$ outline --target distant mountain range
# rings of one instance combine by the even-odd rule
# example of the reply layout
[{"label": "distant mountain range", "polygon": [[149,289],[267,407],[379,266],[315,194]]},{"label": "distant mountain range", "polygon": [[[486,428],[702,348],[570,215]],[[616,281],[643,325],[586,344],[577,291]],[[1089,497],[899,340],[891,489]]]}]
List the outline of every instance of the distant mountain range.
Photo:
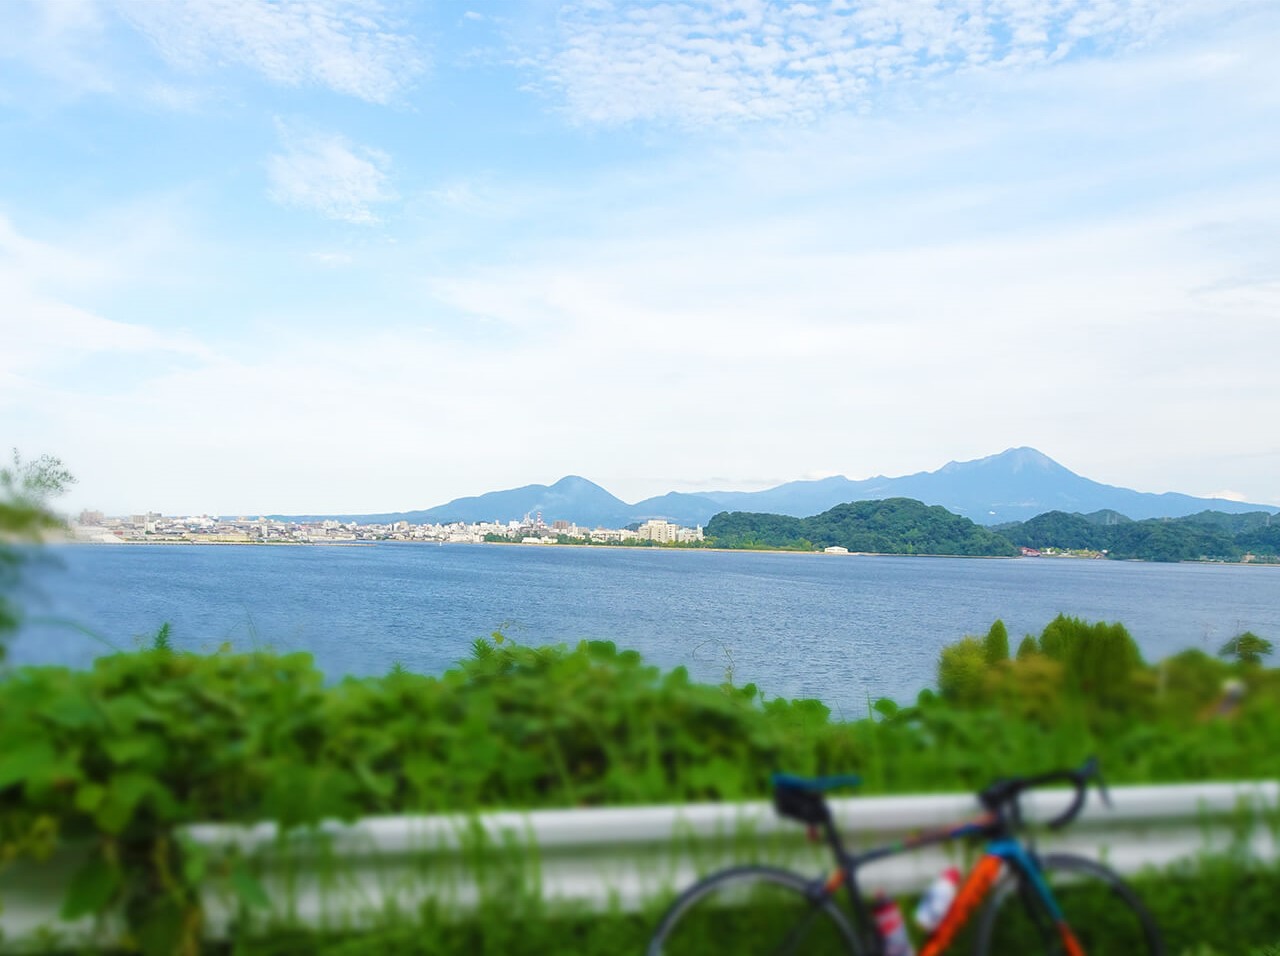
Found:
[{"label": "distant mountain range", "polygon": [[686,526],[706,525],[713,515],[726,511],[753,512],[808,517],[847,502],[903,497],[942,507],[984,525],[1026,520],[1050,511],[1084,514],[1110,510],[1134,519],[1184,516],[1208,510],[1236,514],[1254,511],[1280,512],[1278,507],[1172,493],[1154,494],[1103,484],[1078,475],[1033,448],[1021,447],[976,460],[949,463],[935,471],[892,478],[881,476],[856,481],[840,476],[811,481],[795,481],[757,492],[674,492],[628,504],[584,477],[568,476],[549,486],[536,484],[464,498],[422,510],[362,515],[278,516],[296,519],[334,518],[372,523],[403,521],[422,523],[505,521],[540,512],[546,522],[564,520],[586,527],[617,527],[658,517]]}]

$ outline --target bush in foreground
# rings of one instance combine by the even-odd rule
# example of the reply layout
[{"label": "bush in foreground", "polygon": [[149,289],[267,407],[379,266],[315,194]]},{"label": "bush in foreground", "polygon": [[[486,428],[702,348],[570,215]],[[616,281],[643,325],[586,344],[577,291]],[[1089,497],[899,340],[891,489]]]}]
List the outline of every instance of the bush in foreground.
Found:
[{"label": "bush in foreground", "polygon": [[[764,796],[773,768],[805,773],[860,771],[869,793],[977,788],[994,777],[1074,764],[1097,752],[1114,783],[1280,777],[1280,688],[1275,671],[1233,665],[1191,652],[1150,668],[1141,662],[1120,625],[1095,626],[1060,618],[1017,660],[1007,660],[1007,640],[963,641],[943,654],[938,695],[925,691],[911,707],[880,700],[873,717],[841,723],[819,701],[764,698],[756,689],[696,684],[679,668],[665,672],[607,642],[530,649],[499,639],[478,641],[470,658],[439,677],[403,672],[326,686],[308,655],[222,652],[206,655],[174,652],[161,640],[150,650],[101,658],[88,672],[54,667],[19,667],[0,680],[0,860],[40,856],[68,837],[90,840],[95,852],[68,889],[65,916],[122,909],[136,945],[149,953],[194,951],[200,924],[194,886],[207,862],[183,853],[174,828],[189,822],[277,820],[290,827],[377,813],[733,799]],[[229,881],[248,903],[261,893],[248,871],[224,860]],[[1245,696],[1224,712],[1217,694],[1227,675],[1246,682]],[[958,681],[955,661],[983,664]]]}]

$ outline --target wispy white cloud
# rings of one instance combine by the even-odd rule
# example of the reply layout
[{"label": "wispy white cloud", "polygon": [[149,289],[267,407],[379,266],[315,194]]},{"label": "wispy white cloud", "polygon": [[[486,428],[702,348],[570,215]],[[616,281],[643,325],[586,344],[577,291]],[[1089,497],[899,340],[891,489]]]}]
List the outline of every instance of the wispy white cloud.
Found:
[{"label": "wispy white cloud", "polygon": [[[421,319],[365,325],[320,308],[305,337],[288,326],[259,330],[251,348],[227,349],[214,360],[138,379],[130,389],[86,403],[67,398],[49,421],[67,457],[96,462],[84,489],[112,507],[233,510],[365,510],[435,504],[463,494],[583,472],[629,500],[695,484],[702,475],[770,476],[905,473],[1030,442],[1091,476],[1161,491],[1172,456],[1196,457],[1202,469],[1176,491],[1211,487],[1219,456],[1240,447],[1240,428],[1223,413],[1257,389],[1248,414],[1265,421],[1279,414],[1266,350],[1280,289],[1254,285],[1245,304],[1234,291],[1206,292],[1234,261],[1204,244],[1205,223],[1272,220],[1280,206],[1218,197],[1185,209],[1117,217],[1100,227],[1048,228],[962,241],[870,251],[835,216],[804,211],[804,222],[718,222],[698,234],[585,237],[482,264],[435,285],[420,314],[459,312],[482,319],[501,333],[482,342],[450,335]],[[314,452],[352,440],[379,449],[376,476],[361,455],[335,462],[322,485],[307,477]],[[1275,457],[1230,471],[1234,482],[1265,484]],[[163,475],[151,501],[140,500],[136,474]],[[1178,437],[1205,430],[1212,419],[1215,437],[1184,451]],[[795,234],[816,231],[826,254],[795,247]],[[127,462],[96,445],[105,433],[132,451]],[[664,449],[650,464],[635,465],[636,448],[649,441]],[[885,209],[859,229],[877,233],[893,212]],[[1097,471],[1100,447],[1127,457]]]},{"label": "wispy white cloud", "polygon": [[146,86],[141,92],[141,96],[147,101],[162,109],[174,112],[196,112],[209,101],[209,94],[204,90],[191,86],[180,86],[169,83],[157,82]]},{"label": "wispy white cloud", "polygon": [[202,71],[233,64],[256,71],[275,84],[318,87],[377,103],[387,103],[415,81],[427,67],[425,57],[414,37],[377,0],[280,0],[276,2],[247,2],[243,0],[118,0],[118,9],[126,19],[146,36],[170,65],[186,71]]},{"label": "wispy white cloud", "polygon": [[353,261],[353,257],[347,253],[314,251],[310,253],[308,257],[313,261],[328,268],[338,268],[350,265]]},{"label": "wispy white cloud", "polygon": [[30,378],[71,363],[88,354],[163,353],[199,358],[207,357],[208,351],[188,335],[163,332],[138,324],[111,319],[71,303],[57,288],[65,284],[110,281],[113,265],[105,260],[37,240],[20,233],[6,217],[0,216],[0,303],[0,341],[5,342],[0,354],[0,405],[18,404],[27,394],[16,387]]},{"label": "wispy white cloud", "polygon": [[0,60],[15,59],[40,75],[56,78],[64,89],[79,93],[104,93],[114,91],[116,84],[101,56],[101,47],[107,27],[107,19],[98,0],[69,0],[53,3],[13,1],[0,4]]},{"label": "wispy white cloud", "polygon": [[495,218],[515,215],[535,201],[531,188],[515,191],[504,188],[507,184],[495,181],[491,175],[474,175],[466,178],[458,178],[442,183],[423,194],[422,198],[434,207],[483,218]]},{"label": "wispy white cloud", "polygon": [[70,275],[89,280],[105,278],[109,269],[101,260],[33,238],[20,232],[8,217],[0,214],[0,266],[8,274],[22,276],[26,284],[39,284]]},{"label": "wispy white cloud", "polygon": [[[148,231],[130,215],[95,225],[48,226],[57,242],[39,242],[0,221],[0,380],[0,419],[77,463],[84,503],[121,509],[363,510],[430,504],[482,490],[584,472],[630,500],[680,487],[768,484],[802,475],[904,473],[1029,442],[1098,479],[1152,490],[1232,487],[1253,500],[1275,499],[1280,453],[1233,459],[1258,445],[1257,424],[1280,416],[1269,350],[1279,305],[1275,29],[1180,36],[1130,56],[1091,55],[1143,43],[1189,3],[1061,3],[1055,16],[1041,0],[893,5],[875,0],[857,6],[610,4],[565,9],[560,40],[532,61],[580,122],[751,123],[729,136],[658,136],[662,149],[641,149],[632,135],[595,138],[608,148],[584,150],[578,132],[513,114],[530,155],[494,159],[503,130],[477,127],[478,109],[457,126],[424,128],[399,111],[357,109],[361,143],[299,121],[282,123],[261,182],[243,176],[243,143],[188,174],[199,202],[249,201],[167,232],[162,215]],[[207,28],[209,16],[251,17],[218,4],[172,6],[172,36],[191,38],[190,74],[163,72],[175,107],[220,64],[256,71],[276,83],[337,89],[314,66],[281,64],[259,52],[217,52],[257,26]],[[395,229],[359,230],[361,242],[317,237],[312,216],[287,216],[259,230],[263,188],[278,202],[344,222],[369,223],[395,209]],[[308,462],[336,443],[377,448],[378,469],[363,455],[342,456],[318,483]],[[405,86],[351,83],[352,96],[395,98]],[[206,346],[165,329],[193,323]],[[55,203],[30,217],[45,224],[67,207]],[[816,121],[779,130],[765,121],[798,118]],[[103,177],[96,151],[80,176]],[[196,233],[231,226],[196,249]],[[180,156],[187,119],[168,144]],[[397,145],[396,161],[365,143]],[[908,109],[880,108],[899,91]],[[138,171],[112,180],[136,190]]]},{"label": "wispy white cloud", "polygon": [[389,185],[390,157],[382,151],[354,144],[341,135],[300,131],[282,123],[280,129],[283,151],[268,157],[267,166],[271,197],[281,204],[313,210],[330,219],[367,224],[379,221],[371,207],[395,199],[396,195]]},{"label": "wispy white cloud", "polygon": [[[1209,148],[1186,141],[1079,175],[1001,167],[1002,156],[1024,154],[1030,142],[1016,122],[979,127],[986,143],[956,142],[944,127],[931,151],[914,130],[878,129],[875,162],[858,157],[855,132],[788,137],[788,148],[744,150],[683,183],[642,216],[596,224],[590,234],[515,251],[506,261],[437,279],[434,294],[460,311],[510,330],[510,339],[543,345],[565,369],[636,369],[635,396],[586,370],[569,378],[601,411],[635,434],[661,433],[667,456],[700,473],[761,474],[762,447],[771,461],[806,462],[806,472],[905,473],[1023,443],[1033,443],[1096,477],[1154,491],[1218,487],[1212,475],[1230,474],[1255,502],[1276,498],[1264,469],[1277,461],[1223,464],[1236,447],[1250,447],[1253,423],[1280,413],[1266,342],[1280,303],[1274,174],[1159,196],[1137,195],[1170,163],[1211,169],[1235,155],[1229,138]],[[600,189],[561,199],[563,208],[593,209],[607,200],[626,208],[621,176]],[[546,416],[571,397],[546,384],[522,408]],[[630,475],[591,472],[618,494],[649,492]],[[1094,113],[1100,143],[1117,142],[1119,111]],[[1078,132],[1070,122],[1040,149],[1069,145]],[[1274,137],[1253,138],[1256,161],[1275,153]],[[1157,145],[1169,136],[1153,119]],[[1031,119],[1045,97],[1026,105]]]},{"label": "wispy white cloud", "polygon": [[1218,490],[1206,492],[1198,496],[1203,497],[1214,498],[1240,502],[1248,502],[1249,498],[1239,491],[1229,490]]},{"label": "wispy white cloud", "polygon": [[652,119],[690,125],[761,120],[810,120],[832,110],[864,109],[897,84],[978,70],[1021,69],[1063,60],[1073,54],[1142,44],[1170,22],[1196,8],[1200,0],[898,0],[824,0],[805,4],[782,0],[709,0],[702,2],[592,0],[563,7],[555,40],[527,59],[543,73],[543,87],[564,97],[565,110],[579,122],[610,124]]}]

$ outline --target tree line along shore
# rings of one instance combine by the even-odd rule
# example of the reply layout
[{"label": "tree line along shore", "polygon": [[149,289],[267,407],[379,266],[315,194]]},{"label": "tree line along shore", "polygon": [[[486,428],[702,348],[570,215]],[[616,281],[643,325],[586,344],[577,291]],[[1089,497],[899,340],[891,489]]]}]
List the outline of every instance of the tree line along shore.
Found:
[{"label": "tree line along shore", "polygon": [[1280,518],[1264,511],[1236,515],[1207,511],[1185,517],[1133,520],[1110,510],[1086,515],[1052,511],[1028,520],[985,527],[940,506],[928,506],[914,499],[895,498],[842,504],[810,518],[726,511],[713,517],[705,529],[708,540],[716,547],[811,551],[836,547],[860,553],[977,556],[1015,556],[1028,553],[1076,554],[1121,560],[1277,563],[1280,559]]}]

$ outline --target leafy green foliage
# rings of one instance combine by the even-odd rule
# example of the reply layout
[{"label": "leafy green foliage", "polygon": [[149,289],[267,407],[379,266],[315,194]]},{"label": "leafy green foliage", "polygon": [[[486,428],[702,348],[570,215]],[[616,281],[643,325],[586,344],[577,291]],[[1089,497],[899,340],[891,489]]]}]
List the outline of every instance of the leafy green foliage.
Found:
[{"label": "leafy green foliage", "polygon": [[1219,650],[1219,656],[1233,658],[1242,664],[1255,665],[1260,664],[1263,657],[1268,656],[1273,652],[1273,646],[1271,642],[1249,631],[1246,631],[1226,641]]},{"label": "leafy green foliage", "polygon": [[49,502],[75,480],[58,459],[46,455],[26,463],[14,449],[10,466],[0,467],[0,663],[5,659],[7,638],[20,624],[21,612],[15,596],[20,587],[24,567],[32,557],[31,549],[22,546],[39,542],[45,532],[61,526],[61,520],[49,509]]},{"label": "leafy green foliage", "polygon": [[1280,528],[1280,518],[1269,512],[1260,511],[1234,514],[1207,510],[1178,519],[1185,523],[1198,525],[1236,535]]},{"label": "leafy green foliage", "polygon": [[1002,525],[995,528],[1017,546],[1041,549],[1054,547],[1066,550],[1101,550],[1107,546],[1104,542],[1109,540],[1107,529],[1079,514],[1070,514],[1060,511],[1050,511],[1023,522],[1016,522]]},{"label": "leafy green foliage", "polygon": [[1009,642],[1007,628],[1002,620],[997,619],[992,625],[983,641],[984,658],[987,664],[992,666],[1009,659]]},{"label": "leafy green foliage", "polygon": [[[608,642],[585,642],[575,647],[521,647],[500,639],[476,641],[472,657],[438,678],[394,670],[384,678],[351,679],[327,688],[309,656],[264,653],[196,655],[165,647],[163,630],[148,650],[100,658],[87,673],[54,667],[23,667],[0,681],[0,859],[34,854],[51,839],[89,839],[97,851],[68,889],[67,916],[117,907],[127,915],[133,933],[156,953],[192,950],[199,923],[190,859],[182,855],[173,828],[198,820],[277,821],[289,828],[383,812],[735,798],[761,793],[774,766],[814,766],[802,740],[826,726],[830,711],[815,702],[771,701],[761,710],[754,688],[725,690],[691,683],[682,669],[664,673]],[[260,890],[234,861],[209,861],[246,906],[260,902]]]},{"label": "leafy green foliage", "polygon": [[1168,707],[1175,711],[1192,712],[1218,697],[1230,671],[1224,664],[1198,649],[1188,649],[1161,662],[1157,667],[1157,684],[1160,694],[1166,699]]},{"label": "leafy green foliage", "polygon": [[166,621],[152,638],[151,645],[152,649],[158,651],[168,651],[172,650],[171,633],[171,627]]},{"label": "leafy green foliage", "polygon": [[[723,512],[713,516],[704,530],[706,536],[713,539],[718,547],[751,549],[762,548],[791,549],[797,547],[802,540],[808,541],[804,529],[804,519],[781,515],[738,512]],[[811,545],[804,550],[813,550]]]},{"label": "leafy green foliage", "polygon": [[1109,541],[1108,548],[1113,558],[1136,558],[1161,562],[1192,561],[1210,558],[1236,561],[1243,557],[1243,549],[1237,546],[1230,534],[1194,524],[1172,520],[1152,519],[1121,526]]},{"label": "leafy green foliage", "polygon": [[1280,518],[1267,512],[1232,514],[1208,511],[1180,518],[1157,518],[1134,521],[1112,512],[1083,515],[1052,511],[1023,522],[1004,523],[994,529],[1016,545],[1041,549],[1053,548],[1066,551],[1107,552],[1109,557],[1167,562],[1206,560],[1240,561],[1248,554],[1255,560],[1274,561],[1280,559]]},{"label": "leafy green foliage", "polygon": [[[1097,752],[1115,783],[1280,776],[1280,671],[1242,668],[1194,651],[1148,668],[1121,626],[1058,618],[1018,660],[1007,659],[1007,634],[963,639],[942,652],[938,694],[923,691],[911,706],[881,700],[864,719],[837,719],[821,701],[766,698],[753,687],[697,685],[679,668],[665,672],[606,641],[547,647],[522,647],[498,634],[475,641],[468,658],[440,676],[420,676],[395,667],[387,675],[326,685],[308,655],[263,652],[192,654],[170,648],[164,628],[146,650],[100,658],[89,671],[23,666],[0,678],[0,859],[41,858],[60,840],[86,840],[95,850],[67,888],[64,913],[123,913],[135,944],[146,953],[195,952],[201,919],[196,885],[206,877],[221,881],[247,912],[263,904],[263,889],[242,859],[210,859],[183,847],[175,828],[188,822],[277,820],[288,828],[376,813],[644,803],[765,796],[769,771],[859,772],[869,793],[975,789],[994,777],[1072,764]],[[1234,676],[1248,688],[1230,714],[1218,708],[1223,681]]]},{"label": "leafy green foliage", "polygon": [[[1226,741],[1231,733],[1239,744],[1264,727],[1276,727],[1280,717],[1280,671],[1262,669],[1257,664],[1231,665],[1191,649],[1152,666],[1145,665],[1130,635],[1121,624],[1091,623],[1061,615],[1046,626],[1039,638],[1024,637],[1014,660],[988,660],[985,639],[967,637],[942,649],[937,680],[943,701],[951,711],[974,715],[994,711],[1064,739],[1079,736],[1083,749],[1120,750],[1129,758],[1168,765],[1168,749],[1181,740],[1197,740],[1209,749],[1193,758],[1198,767],[1209,768],[1236,745]],[[1148,742],[1153,749],[1143,754],[1140,742],[1129,751],[1126,741]],[[1211,769],[1188,774],[1195,779]]]},{"label": "leafy green foliage", "polygon": [[61,525],[60,520],[48,510],[48,502],[61,493],[76,480],[58,459],[46,454],[32,461],[24,461],[15,448],[10,465],[0,468],[0,539],[37,540],[41,532]]},{"label": "leafy green foliage", "polygon": [[[437,956],[441,954],[502,953],[511,956],[544,956],[549,953],[597,956],[643,952],[661,912],[659,908],[638,912],[548,916],[536,901],[508,891],[503,900],[484,904],[475,918],[459,919],[430,907],[410,916],[388,917],[387,924],[365,932],[323,933],[281,930],[262,938],[237,940],[235,945],[206,949],[221,956],[292,956],[300,952],[322,956]],[[1156,918],[1170,956],[1280,956],[1280,910],[1273,903],[1280,894],[1280,870],[1274,867],[1242,866],[1236,859],[1212,857],[1178,868],[1171,874],[1150,871],[1129,881]],[[723,944],[742,929],[737,920],[730,920],[723,910],[706,914],[711,941],[699,952],[730,952]],[[1116,909],[1111,898],[1071,899],[1071,915],[1083,926],[1094,925],[1096,914],[1091,903],[1105,913]],[[900,905],[908,911],[913,901],[905,898]]]},{"label": "leafy green foliage", "polygon": [[1165,874],[1151,874],[1134,882],[1135,887],[1151,905],[1158,920],[1169,952],[1201,956],[1238,953],[1253,956],[1280,956],[1280,911],[1275,902],[1280,896],[1280,868],[1260,866],[1239,856],[1225,855],[1182,865]]},{"label": "leafy green foliage", "polygon": [[841,504],[819,515],[806,518],[738,512],[721,512],[709,521],[704,533],[722,547],[761,547],[812,550],[836,546],[856,552],[895,554],[933,554],[987,556],[1011,556],[1018,552],[1005,538],[939,506],[928,506],[907,497]]},{"label": "leafy green foliage", "polygon": [[1039,643],[1042,653],[1063,665],[1068,691],[1094,699],[1106,707],[1125,712],[1134,693],[1133,676],[1143,662],[1136,644],[1122,624],[1090,623],[1060,614],[1042,632]]},{"label": "leafy green foliage", "polygon": [[982,704],[986,696],[987,682],[990,672],[983,643],[974,637],[965,637],[958,642],[944,648],[941,652],[938,673],[939,690],[945,700],[956,704],[972,706]]},{"label": "leafy green foliage", "polygon": [[1009,522],[986,529],[939,506],[929,507],[910,498],[846,503],[809,518],[739,512],[721,512],[706,525],[706,536],[720,547],[797,550],[817,550],[834,545],[865,553],[1015,556],[1019,547],[1103,554],[1110,558],[1161,561],[1280,561],[1280,517],[1263,511],[1236,515],[1209,511],[1181,518],[1159,518],[1134,521],[1109,510],[1086,515],[1051,510],[1025,522]]}]

